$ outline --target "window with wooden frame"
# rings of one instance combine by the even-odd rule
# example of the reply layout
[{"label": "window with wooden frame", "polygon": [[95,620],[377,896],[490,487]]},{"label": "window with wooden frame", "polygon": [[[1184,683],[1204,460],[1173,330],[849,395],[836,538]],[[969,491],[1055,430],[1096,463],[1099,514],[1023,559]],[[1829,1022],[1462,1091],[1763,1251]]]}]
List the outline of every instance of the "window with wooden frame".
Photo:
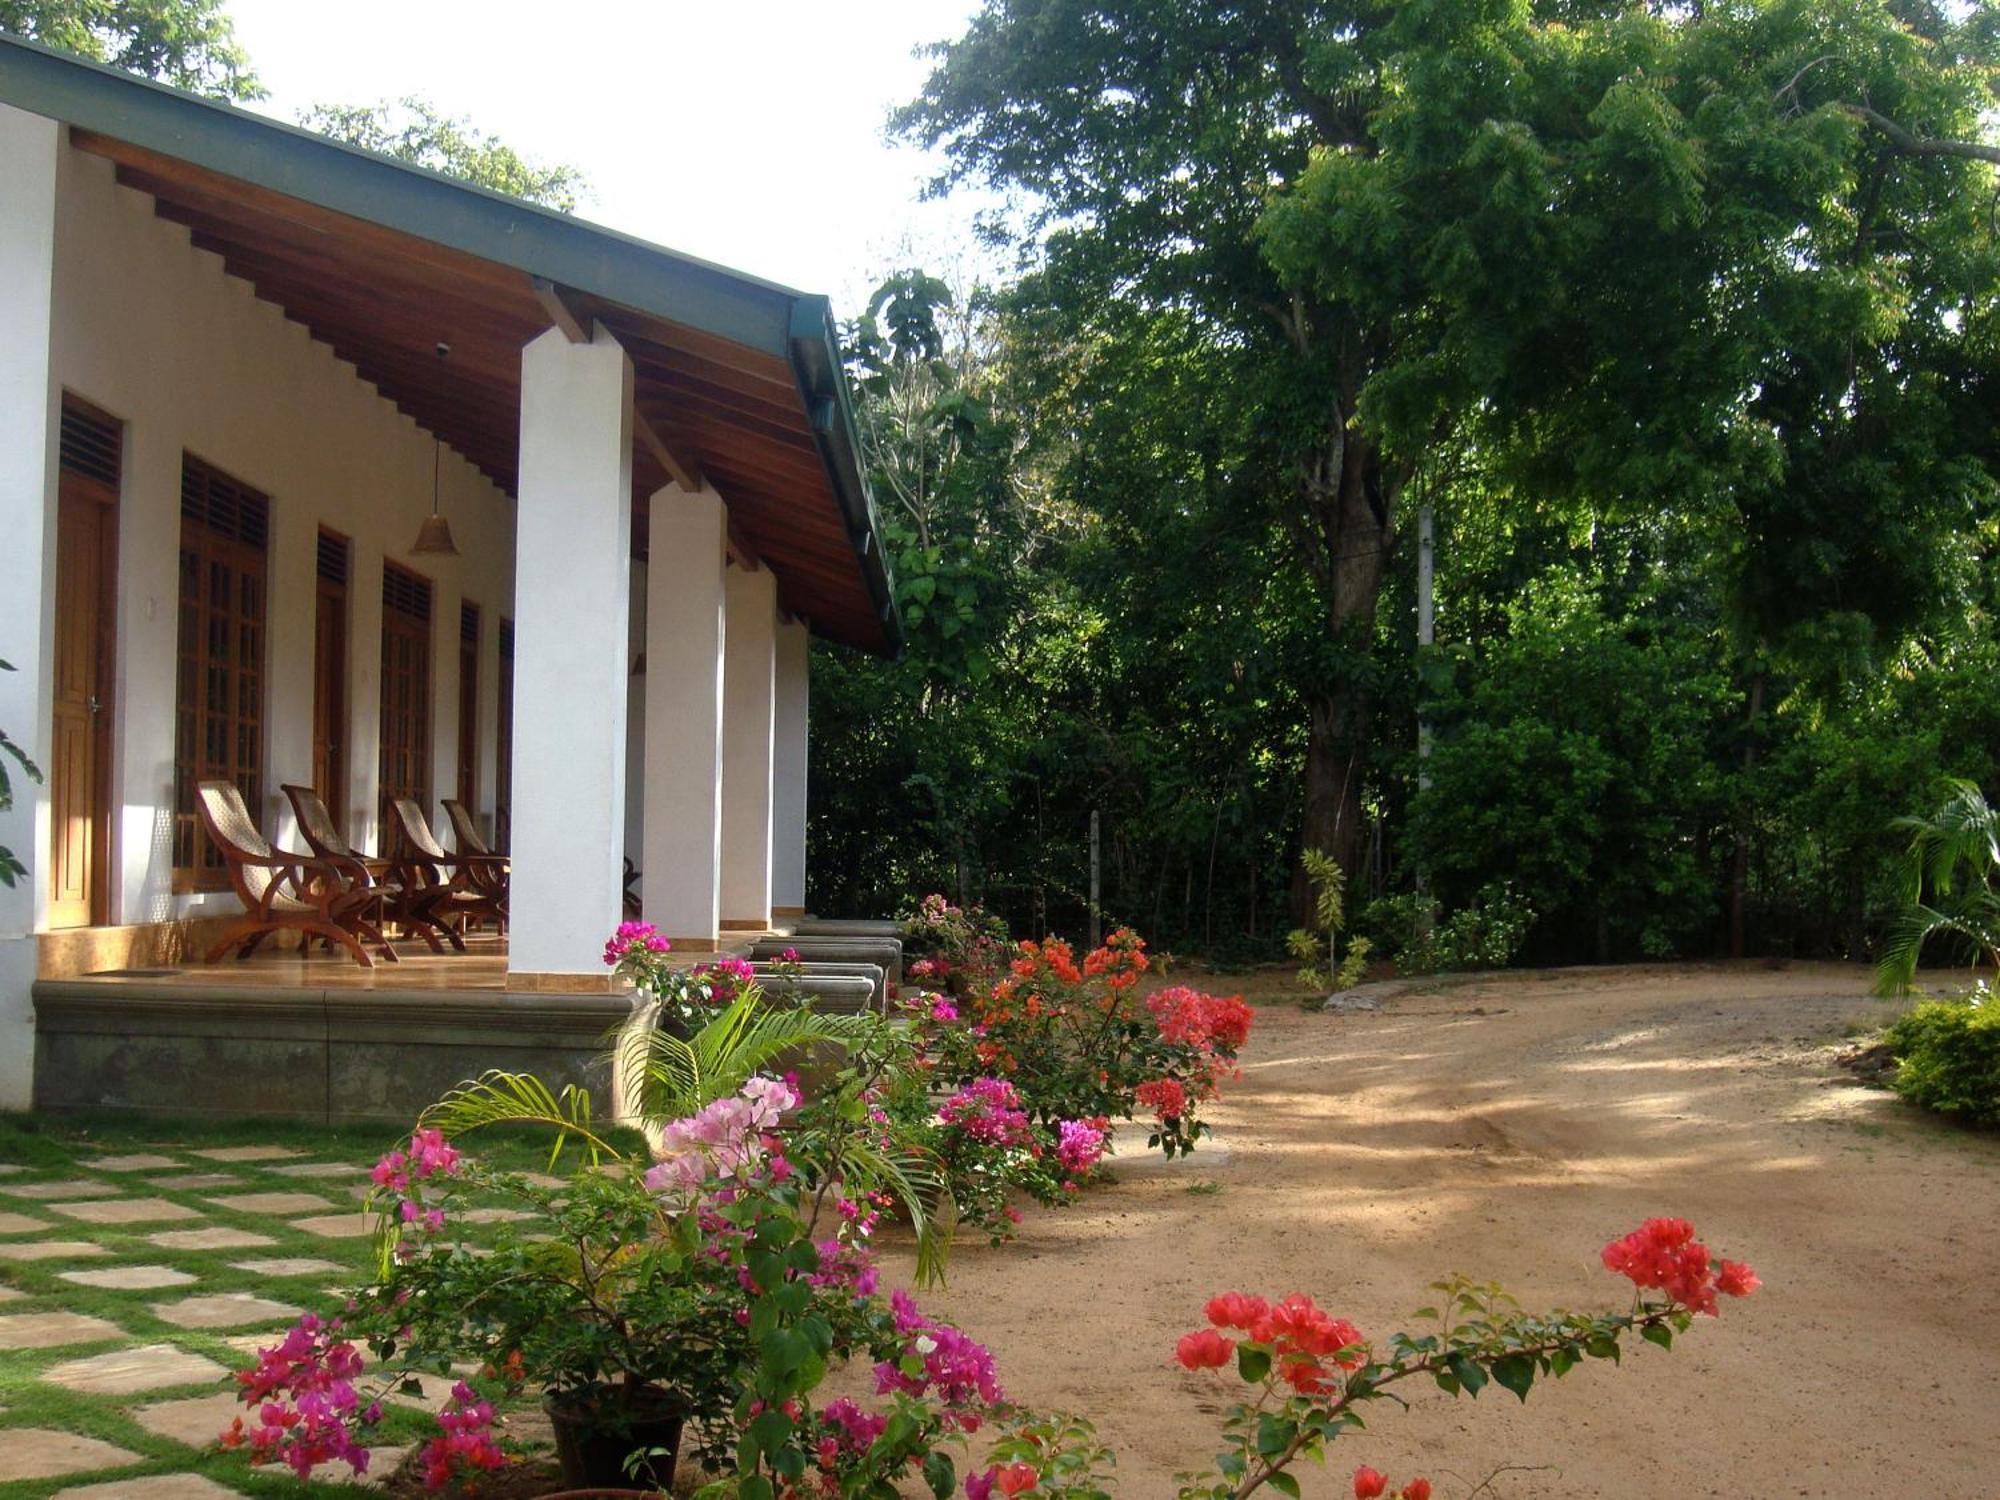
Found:
[{"label": "window with wooden frame", "polygon": [[428,819],[431,815],[431,639],[432,589],[429,581],[392,563],[384,563],[383,590],[380,743],[380,790],[384,830],[397,826],[390,812],[391,799],[404,796],[417,802]]},{"label": "window with wooden frame", "polygon": [[213,777],[235,782],[254,816],[262,805],[269,498],[192,455],[184,455],[182,483],[173,843],[174,884],[177,890],[219,890],[227,885],[227,867],[202,832],[196,810],[196,783]]},{"label": "window with wooden frame", "polygon": [[496,686],[497,731],[496,736],[494,847],[502,852],[510,847],[512,742],[514,699],[514,625],[510,619],[501,618],[498,623],[498,680]]},{"label": "window with wooden frame", "polygon": [[470,811],[476,811],[479,731],[479,673],[480,613],[477,604],[461,601],[459,698],[456,797]]},{"label": "window with wooden frame", "polygon": [[346,827],[347,767],[348,588],[352,549],[349,539],[322,528],[317,534],[313,730],[313,781],[337,827]]}]

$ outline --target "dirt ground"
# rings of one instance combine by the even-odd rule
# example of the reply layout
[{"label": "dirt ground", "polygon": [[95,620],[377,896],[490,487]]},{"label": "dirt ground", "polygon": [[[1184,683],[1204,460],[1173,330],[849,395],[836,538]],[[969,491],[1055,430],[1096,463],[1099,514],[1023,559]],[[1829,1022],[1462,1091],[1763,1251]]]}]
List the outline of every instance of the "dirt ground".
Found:
[{"label": "dirt ground", "polygon": [[1121,1164],[1118,1182],[1065,1211],[1031,1211],[1010,1247],[960,1246],[949,1287],[922,1300],[993,1346],[1009,1395],[1032,1406],[1088,1412],[1121,1455],[1121,1493],[1136,1500],[1171,1496],[1173,1474],[1214,1451],[1212,1420],[1235,1382],[1180,1370],[1167,1356],[1215,1291],[1307,1292],[1372,1335],[1390,1332],[1427,1300],[1426,1283],[1452,1269],[1501,1280],[1529,1306],[1621,1307],[1623,1286],[1596,1259],[1601,1244],[1655,1213],[1690,1217],[1714,1249],[1754,1264],[1765,1289],[1693,1328],[1671,1353],[1635,1344],[1621,1370],[1592,1361],[1520,1403],[1495,1387],[1474,1401],[1421,1392],[1408,1412],[1378,1406],[1368,1433],[1342,1440],[1331,1471],[1302,1474],[1307,1496],[1343,1497],[1354,1465],[1432,1477],[1441,1500],[1489,1497],[2000,1496],[2000,1139],[1945,1127],[1850,1079],[1833,1062],[1851,1034],[1885,1015],[1856,967],[1580,969],[1465,983],[1388,998],[1379,1013],[1308,1014],[1272,980],[1202,980],[1260,1004],[1242,1078],[1212,1114],[1219,1135],[1183,1164]]}]

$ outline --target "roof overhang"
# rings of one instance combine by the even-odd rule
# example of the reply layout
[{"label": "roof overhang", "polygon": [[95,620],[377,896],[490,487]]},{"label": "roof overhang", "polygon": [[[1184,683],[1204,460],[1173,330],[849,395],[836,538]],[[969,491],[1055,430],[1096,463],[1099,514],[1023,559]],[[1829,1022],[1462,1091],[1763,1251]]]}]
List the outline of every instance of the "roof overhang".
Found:
[{"label": "roof overhang", "polygon": [[728,501],[736,543],[777,575],[782,605],[824,637],[870,651],[895,651],[902,638],[828,301],[219,103],[0,33],[0,102],[68,124],[74,147],[112,160],[122,183],[151,195],[160,216],[186,225],[195,242],[321,338],[396,404],[512,492],[517,463],[520,347],[566,317],[603,323],[632,355],[641,440],[634,448],[637,513],[669,478],[706,478]]}]

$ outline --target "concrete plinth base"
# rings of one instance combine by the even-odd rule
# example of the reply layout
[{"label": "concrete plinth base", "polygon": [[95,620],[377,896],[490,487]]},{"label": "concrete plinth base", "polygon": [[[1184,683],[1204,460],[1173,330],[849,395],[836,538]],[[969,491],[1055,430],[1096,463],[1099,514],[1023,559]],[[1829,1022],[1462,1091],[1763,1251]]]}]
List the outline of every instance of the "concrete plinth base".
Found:
[{"label": "concrete plinth base", "polygon": [[902,945],[899,939],[874,937],[829,937],[801,935],[760,939],[750,948],[749,957],[753,960],[769,961],[782,958],[787,950],[795,951],[800,961],[808,963],[864,963],[876,965],[883,969],[890,984],[900,984],[902,979]]},{"label": "concrete plinth base", "polygon": [[597,1116],[616,1116],[607,1062],[608,1035],[632,1015],[632,995],[319,989],[249,993],[239,986],[72,980],[36,983],[34,1108],[52,1113],[106,1109],[137,1114],[293,1118],[327,1122],[378,1121],[406,1125],[444,1092],[492,1068],[533,1073],[553,1089],[573,1082],[590,1089]]}]

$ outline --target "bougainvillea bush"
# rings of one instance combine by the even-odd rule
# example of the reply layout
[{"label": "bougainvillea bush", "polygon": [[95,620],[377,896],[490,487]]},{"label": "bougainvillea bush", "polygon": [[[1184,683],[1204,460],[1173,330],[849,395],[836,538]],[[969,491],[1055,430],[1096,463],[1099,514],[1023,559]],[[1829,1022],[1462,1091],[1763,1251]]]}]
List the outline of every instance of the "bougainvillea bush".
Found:
[{"label": "bougainvillea bush", "polygon": [[950,903],[942,894],[927,894],[902,921],[906,960],[905,975],[911,982],[956,995],[969,995],[991,984],[1003,970],[1011,949],[1006,922],[977,903],[964,907]]},{"label": "bougainvillea bush", "polygon": [[[1238,1393],[1223,1412],[1220,1449],[1205,1470],[1180,1475],[1178,1500],[1242,1500],[1263,1490],[1292,1497],[1304,1493],[1294,1470],[1302,1459],[1323,1463],[1333,1442],[1363,1434],[1362,1407],[1377,1400],[1401,1403],[1397,1385],[1427,1381],[1453,1395],[1475,1396],[1495,1385],[1525,1401],[1538,1378],[1559,1378],[1587,1360],[1619,1360],[1623,1341],[1632,1334],[1666,1349],[1699,1315],[1716,1316],[1722,1297],[1746,1297],[1761,1284],[1748,1265],[1714,1256],[1685,1219],[1656,1218],[1603,1247],[1602,1263],[1636,1287],[1632,1306],[1619,1313],[1527,1313],[1497,1285],[1456,1277],[1433,1284],[1437,1304],[1417,1311],[1418,1329],[1375,1341],[1301,1292],[1273,1299],[1231,1291],[1208,1300],[1202,1326],[1180,1337],[1171,1355],[1178,1366],[1234,1384]],[[1083,1417],[1019,1414],[1007,1420],[982,1469],[966,1481],[969,1500],[1028,1494],[1042,1500],[1108,1500],[1115,1491],[1114,1456]],[[1356,1500],[1433,1500],[1434,1484],[1424,1476],[1394,1479],[1364,1462],[1351,1473]]]},{"label": "bougainvillea bush", "polygon": [[1122,1118],[1151,1120],[1150,1142],[1172,1155],[1186,1154],[1206,1130],[1198,1111],[1236,1071],[1236,1057],[1248,1036],[1254,1012],[1240,997],[1216,997],[1179,985],[1141,997],[1141,982],[1151,969],[1142,937],[1122,928],[1081,959],[1062,938],[1019,942],[1003,974],[986,988],[955,1000],[948,1019],[921,1007],[916,1014],[937,1084],[960,1089],[990,1078],[1012,1084],[1021,1108],[1053,1147],[1067,1122],[1086,1122],[1102,1132]]}]

